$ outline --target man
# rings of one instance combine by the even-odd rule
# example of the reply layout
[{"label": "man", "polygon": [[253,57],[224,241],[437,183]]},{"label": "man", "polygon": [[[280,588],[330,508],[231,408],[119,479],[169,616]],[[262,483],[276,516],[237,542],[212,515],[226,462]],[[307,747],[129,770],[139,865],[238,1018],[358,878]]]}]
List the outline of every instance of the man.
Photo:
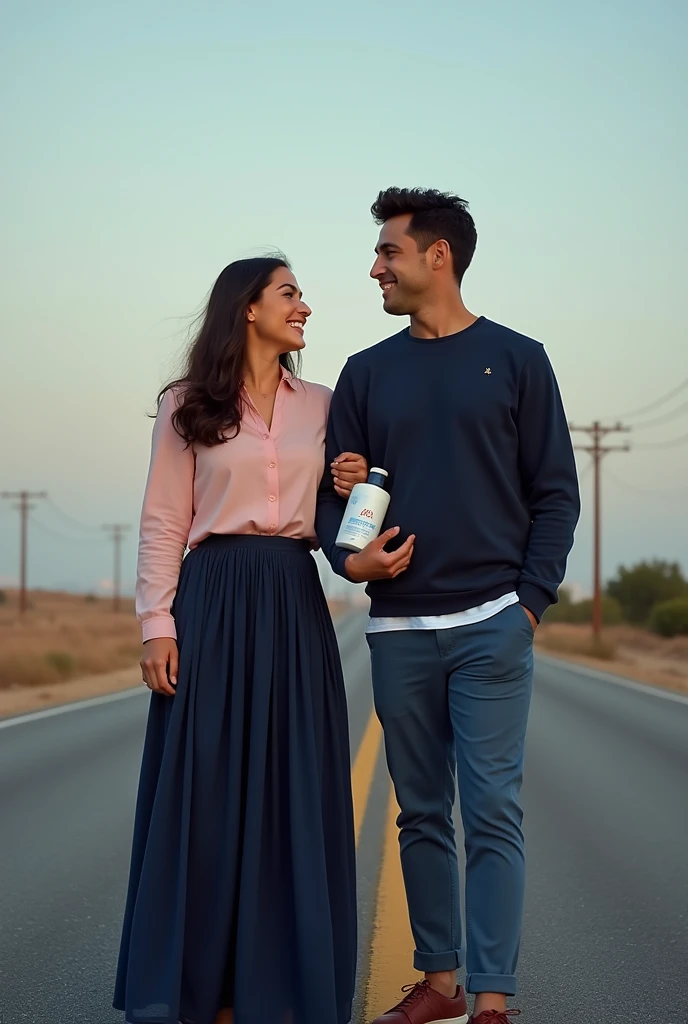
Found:
[{"label": "man", "polygon": [[[324,480],[317,526],[323,548],[336,572],[354,582],[368,581],[371,615],[367,636],[371,652],[375,706],[384,730],[387,760],[401,812],[399,818],[401,858],[415,949],[414,965],[426,978],[374,1024],[466,1024],[466,996],[455,980],[463,961],[457,857],[452,812],[457,779],[466,846],[467,990],[475,995],[473,1024],[508,1024],[507,997],[515,994],[524,887],[524,851],[519,794],[532,679],[534,629],[548,605],[556,601],[579,512],[577,477],[567,422],[552,368],[541,344],[467,311],[459,289],[476,247],[476,228],[463,199],[431,190],[393,188],[380,193],[371,211],[381,230],[371,274],[381,287],[386,312],[410,318],[410,328],[348,359],[332,400],[327,445],[331,473]],[[394,525],[359,554],[334,546],[344,506],[334,491],[337,476],[336,453],[354,450],[388,471],[391,502],[386,523]]]}]

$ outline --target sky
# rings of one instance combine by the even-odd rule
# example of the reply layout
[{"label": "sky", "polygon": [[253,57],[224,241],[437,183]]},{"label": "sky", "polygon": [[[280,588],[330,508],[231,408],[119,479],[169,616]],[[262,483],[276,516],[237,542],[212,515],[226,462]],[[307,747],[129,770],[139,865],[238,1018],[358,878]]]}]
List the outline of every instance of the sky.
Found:
[{"label": "sky", "polygon": [[[180,365],[189,326],[222,268],[236,258],[278,248],[289,254],[312,314],[303,375],[333,386],[348,355],[398,331],[403,323],[382,313],[378,288],[367,278],[377,233],[368,208],[381,187],[420,185],[454,191],[469,201],[479,232],[478,250],[463,287],[467,307],[544,342],[556,371],[569,417],[577,424],[613,420],[658,401],[688,378],[682,284],[688,265],[688,143],[686,134],[688,5],[681,0],[581,0],[575,5],[527,0],[437,0],[431,5],[400,0],[392,6],[362,0],[334,6],[314,0],[180,3],[7,0],[0,16],[0,123],[3,145],[0,418],[0,490],[47,491],[30,515],[29,578],[31,585],[106,592],[112,577],[112,548],[101,523],[130,524],[123,551],[125,586],[131,590],[135,576],[136,532],[147,467],[154,396]],[[603,472],[603,571],[649,557],[677,559],[688,572],[688,445],[642,448],[688,435],[688,389],[649,412],[629,416],[631,452],[607,455]],[[591,587],[591,477],[586,453],[580,453],[583,512],[566,579],[583,593]],[[19,520],[12,502],[0,500],[0,586],[17,580]]]}]

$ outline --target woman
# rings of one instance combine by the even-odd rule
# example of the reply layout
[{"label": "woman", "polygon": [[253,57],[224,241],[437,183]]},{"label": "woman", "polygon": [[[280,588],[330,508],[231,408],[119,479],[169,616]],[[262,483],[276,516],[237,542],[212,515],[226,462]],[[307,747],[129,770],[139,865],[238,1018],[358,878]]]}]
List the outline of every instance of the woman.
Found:
[{"label": "woman", "polygon": [[[225,268],[215,284],[183,378],[163,390],[153,434],[151,465],[142,512],[136,607],[144,631],[143,678],[152,692],[138,798],[129,889],[114,1002],[136,1024],[346,1024],[350,1017],[355,968],[355,872],[346,705],[338,648],[313,557],[316,495],[324,467],[324,442],[330,390],[296,379],[293,355],[304,347],[304,327],[310,312],[287,263],[281,257],[241,260]],[[337,489],[343,496],[367,473],[364,459],[345,452],[336,466]]]}]

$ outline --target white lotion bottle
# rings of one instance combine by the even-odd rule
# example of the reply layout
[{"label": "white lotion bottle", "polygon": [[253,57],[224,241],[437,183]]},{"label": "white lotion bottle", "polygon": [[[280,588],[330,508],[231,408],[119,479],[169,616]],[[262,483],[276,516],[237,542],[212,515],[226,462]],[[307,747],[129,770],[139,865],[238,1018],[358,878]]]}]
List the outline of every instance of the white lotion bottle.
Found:
[{"label": "white lotion bottle", "polygon": [[356,484],[351,492],[336,541],[338,547],[354,552],[359,552],[378,537],[390,502],[390,494],[385,489],[388,472],[380,468],[370,468],[367,483]]}]

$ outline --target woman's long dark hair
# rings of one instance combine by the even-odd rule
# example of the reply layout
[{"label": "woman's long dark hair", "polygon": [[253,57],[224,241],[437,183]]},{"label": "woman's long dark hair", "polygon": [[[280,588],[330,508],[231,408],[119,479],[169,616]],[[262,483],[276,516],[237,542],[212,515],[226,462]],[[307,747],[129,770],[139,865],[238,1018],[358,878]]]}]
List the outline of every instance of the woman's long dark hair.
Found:
[{"label": "woman's long dark hair", "polygon": [[[286,259],[282,255],[238,260],[225,267],[215,282],[201,320],[200,328],[189,346],[183,375],[165,386],[158,395],[158,407],[167,390],[179,388],[178,407],[172,415],[173,426],[187,444],[218,445],[237,435],[241,425],[243,368],[246,339],[246,312],[249,305],[257,301],[276,270],[281,267],[291,269]],[[300,358],[294,359],[291,354],[280,355],[280,363],[293,375],[300,369]]]}]

